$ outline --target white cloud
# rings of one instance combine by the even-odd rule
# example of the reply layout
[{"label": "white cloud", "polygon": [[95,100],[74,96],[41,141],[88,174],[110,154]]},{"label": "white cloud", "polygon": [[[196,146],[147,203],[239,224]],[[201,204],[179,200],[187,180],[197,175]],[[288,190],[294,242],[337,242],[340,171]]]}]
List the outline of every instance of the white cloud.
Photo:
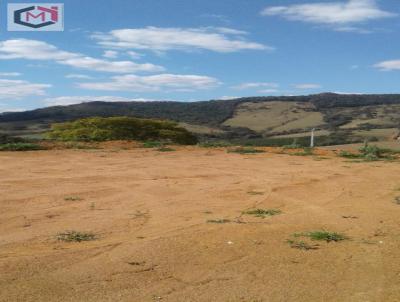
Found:
[{"label": "white cloud", "polygon": [[271,47],[258,43],[248,41],[243,38],[246,32],[228,28],[216,28],[212,27],[194,28],[169,28],[147,27],[146,28],[126,29],[120,29],[111,31],[107,33],[97,33],[91,36],[103,47],[126,49],[137,49],[157,51],[178,50],[207,50],[224,53],[240,51],[241,50],[271,50]]},{"label": "white cloud", "polygon": [[389,61],[384,61],[376,64],[373,66],[383,71],[389,71],[396,70],[400,70],[400,60],[387,60]]},{"label": "white cloud", "polygon": [[351,32],[355,33],[364,34],[370,34],[374,32],[373,30],[369,30],[353,26],[339,26],[332,28],[336,31],[341,32],[347,32],[351,33]]},{"label": "white cloud", "polygon": [[272,93],[276,93],[280,91],[276,89],[261,89],[263,90],[258,90],[259,93],[265,93],[269,94]]},{"label": "white cloud", "polygon": [[59,97],[46,98],[42,102],[49,106],[68,105],[97,101],[106,102],[145,102],[158,101],[154,99],[140,98],[128,98],[116,96],[63,96]]},{"label": "white cloud", "polygon": [[138,64],[131,61],[111,61],[94,58],[77,53],[68,52],[60,50],[56,47],[48,43],[36,40],[20,39],[10,40],[0,41],[0,59],[6,60],[13,59],[20,59],[54,61],[60,64],[71,66],[76,68],[80,68],[106,72],[121,73],[126,73],[143,71],[150,72],[158,72],[165,69],[162,67],[148,63],[142,64]]},{"label": "white cloud", "polygon": [[299,89],[305,89],[303,90],[312,89],[317,89],[322,88],[322,86],[318,84],[306,83],[304,84],[299,84],[293,85],[294,88]]},{"label": "white cloud", "polygon": [[67,74],[65,77],[68,79],[75,79],[90,80],[94,78],[85,74],[73,73],[70,74]]},{"label": "white cloud", "polygon": [[216,99],[220,100],[230,100],[240,98],[239,96],[222,96]]},{"label": "white cloud", "polygon": [[31,96],[40,96],[46,94],[45,90],[52,86],[48,84],[41,84],[31,83],[27,81],[19,80],[0,79],[0,99],[20,99],[24,97]]},{"label": "white cloud", "polygon": [[10,40],[0,41],[0,59],[18,59],[41,60],[57,60],[57,61],[69,59],[75,57],[79,57],[82,55],[64,51],[58,49],[54,46],[45,42],[40,41],[36,40],[22,39],[14,39]]},{"label": "white cloud", "polygon": [[375,0],[351,0],[344,2],[325,2],[298,4],[283,6],[279,6],[267,7],[260,13],[265,16],[281,16],[289,20],[301,21],[319,24],[323,24],[335,27],[337,30],[350,31],[361,30],[354,27],[346,27],[346,25],[364,22],[368,21],[396,16],[396,14],[382,10],[377,5]]},{"label": "white cloud", "polygon": [[21,73],[17,72],[0,72],[0,77],[17,77],[22,75]]},{"label": "white cloud", "polygon": [[0,104],[0,114],[5,112],[9,113],[7,112],[20,112],[28,110],[25,108],[19,108],[11,107],[8,105],[4,104]]},{"label": "white cloud", "polygon": [[365,93],[355,92],[347,92],[339,91],[335,91],[331,93],[337,94],[348,95],[362,95]]},{"label": "white cloud", "polygon": [[113,91],[123,91],[146,92],[159,91],[163,90],[170,91],[189,91],[212,88],[217,86],[221,83],[216,79],[208,76],[190,75],[163,74],[148,76],[140,76],[129,74],[131,75],[116,76],[112,77],[112,80],[108,82],[86,83],[79,83],[78,85],[80,88],[96,90]]},{"label": "white cloud", "polygon": [[65,78],[72,79],[93,79],[93,77],[87,75],[81,74],[69,74],[65,76]]},{"label": "white cloud", "polygon": [[139,64],[129,61],[109,61],[87,57],[70,58],[66,60],[60,61],[58,63],[75,67],[80,68],[99,71],[117,73],[126,73],[144,71],[148,72],[152,72],[163,71],[164,68],[149,63]]},{"label": "white cloud", "polygon": [[264,88],[271,88],[271,89],[280,87],[278,86],[280,85],[276,83],[266,82],[252,82],[248,83],[242,83],[238,85],[234,86],[231,87],[231,88],[239,90],[251,89]]},{"label": "white cloud", "polygon": [[131,57],[133,59],[140,59],[143,55],[137,52],[133,51],[127,51],[127,55]]},{"label": "white cloud", "polygon": [[118,57],[118,52],[116,51],[110,50],[106,50],[105,52],[104,50],[103,57],[107,58],[114,59]]}]

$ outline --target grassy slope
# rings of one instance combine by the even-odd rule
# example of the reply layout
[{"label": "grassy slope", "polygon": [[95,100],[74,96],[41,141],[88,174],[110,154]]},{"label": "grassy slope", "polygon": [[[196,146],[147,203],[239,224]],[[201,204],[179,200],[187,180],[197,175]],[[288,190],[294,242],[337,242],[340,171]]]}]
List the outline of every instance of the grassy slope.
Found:
[{"label": "grassy slope", "polygon": [[[243,127],[271,136],[284,135],[285,137],[298,136],[314,127],[324,131],[319,133],[343,131],[350,135],[357,135],[365,137],[376,136],[380,139],[385,139],[393,133],[400,123],[400,95],[349,95],[321,94],[317,95],[292,97],[260,97],[244,98],[233,100],[181,103],[177,102],[153,102],[115,103],[94,102],[75,105],[50,107],[25,112],[0,114],[0,132],[19,135],[32,135],[36,136],[54,122],[70,120],[91,116],[117,116],[124,115],[149,118],[169,119],[181,122],[188,130],[201,134],[210,134],[217,135],[226,133],[222,130],[238,131],[229,127]],[[378,129],[380,130],[365,131],[369,129]]]}]

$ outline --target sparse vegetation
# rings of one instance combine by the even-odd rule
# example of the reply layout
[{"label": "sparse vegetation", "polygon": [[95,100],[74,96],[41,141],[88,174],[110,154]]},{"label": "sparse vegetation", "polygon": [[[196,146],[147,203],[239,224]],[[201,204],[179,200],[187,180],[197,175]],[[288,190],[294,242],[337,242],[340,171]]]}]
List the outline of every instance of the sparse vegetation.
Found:
[{"label": "sparse vegetation", "polygon": [[287,240],[287,243],[289,243],[290,247],[302,250],[315,250],[319,248],[318,245],[312,245],[303,241]]},{"label": "sparse vegetation", "polygon": [[340,158],[341,157],[352,159],[357,159],[365,161],[391,160],[397,158],[393,155],[400,153],[399,152],[394,150],[388,149],[379,148],[379,147],[374,145],[370,145],[366,143],[363,147],[360,148],[358,153],[354,153],[342,150],[339,154]]},{"label": "sparse vegetation", "polygon": [[78,196],[68,196],[63,199],[66,201],[78,201],[82,200],[82,198]]},{"label": "sparse vegetation", "polygon": [[339,153],[339,156],[342,157],[350,159],[357,159],[361,158],[361,155],[359,154],[354,153],[343,150],[342,149]]},{"label": "sparse vegetation", "polygon": [[311,239],[312,240],[323,241],[330,242],[334,241],[335,242],[342,241],[347,239],[349,238],[345,235],[340,233],[332,232],[322,230],[320,231],[314,231],[297,234],[295,234],[295,237],[307,237]]},{"label": "sparse vegetation", "polygon": [[95,235],[92,233],[81,232],[75,231],[67,231],[57,234],[57,240],[67,242],[74,242],[91,241],[96,239],[96,235]]},{"label": "sparse vegetation", "polygon": [[24,142],[24,140],[20,138],[14,137],[1,133],[0,134],[0,145],[12,143],[19,143]]},{"label": "sparse vegetation", "polygon": [[233,149],[229,149],[228,152],[229,153],[249,154],[251,154],[264,153],[265,151],[249,147],[240,147]]},{"label": "sparse vegetation", "polygon": [[145,141],[142,146],[145,148],[159,148],[164,146],[164,144],[162,142],[158,141]]},{"label": "sparse vegetation", "polygon": [[169,152],[176,151],[175,149],[168,147],[161,147],[157,149],[157,151],[162,152]]},{"label": "sparse vegetation", "polygon": [[206,223],[211,223],[222,224],[232,222],[228,219],[210,219],[206,221],[208,222]]},{"label": "sparse vegetation", "polygon": [[[278,138],[265,137],[267,138],[242,138],[236,139],[236,138],[228,140],[234,145],[238,145],[258,147],[276,147],[291,146],[293,143],[293,138],[287,137],[282,138],[276,137]],[[316,137],[315,146],[319,146],[340,145],[347,144],[360,143],[364,141],[364,138],[351,135],[351,133],[342,132],[338,131],[329,135],[325,135]],[[296,144],[300,146],[300,148],[304,148],[310,146],[310,136],[305,136],[301,137],[296,137]],[[287,149],[291,149],[290,147]]]},{"label": "sparse vegetation", "polygon": [[248,210],[243,212],[243,214],[252,215],[253,215],[256,217],[264,218],[268,216],[272,216],[277,215],[282,213],[282,211],[277,209],[251,209],[253,210]]},{"label": "sparse vegetation", "polygon": [[51,129],[46,136],[51,139],[65,141],[100,141],[123,140],[139,140],[143,141],[152,140],[159,140],[167,142],[173,142],[179,144],[187,144],[189,145],[197,143],[197,138],[185,129],[178,126],[177,122],[134,118],[132,117],[112,117],[108,118],[92,117],[70,122],[55,124],[52,125]]},{"label": "sparse vegetation", "polygon": [[220,141],[216,141],[214,142],[204,142],[199,144],[200,147],[207,148],[217,148],[228,147],[232,146],[232,144],[228,142]]},{"label": "sparse vegetation", "polygon": [[395,203],[399,205],[400,205],[400,196],[396,196],[398,197],[395,197]]},{"label": "sparse vegetation", "polygon": [[294,139],[292,143],[288,145],[283,145],[282,148],[285,149],[299,149],[303,148],[303,146],[297,143],[297,139]]},{"label": "sparse vegetation", "polygon": [[92,144],[77,142],[68,142],[64,144],[67,149],[89,149],[87,150],[94,149],[99,149],[99,146]]},{"label": "sparse vegetation", "polygon": [[9,143],[0,145],[0,151],[33,151],[42,150],[45,149],[41,146],[37,144],[31,143],[24,143],[20,142],[22,143]]},{"label": "sparse vegetation", "polygon": [[252,195],[263,195],[264,193],[265,192],[253,191],[248,191],[247,194]]},{"label": "sparse vegetation", "polygon": [[302,149],[304,150],[303,151],[295,152],[296,153],[291,153],[291,155],[302,156],[309,156],[314,155],[313,152],[313,148],[307,147],[306,147]]}]

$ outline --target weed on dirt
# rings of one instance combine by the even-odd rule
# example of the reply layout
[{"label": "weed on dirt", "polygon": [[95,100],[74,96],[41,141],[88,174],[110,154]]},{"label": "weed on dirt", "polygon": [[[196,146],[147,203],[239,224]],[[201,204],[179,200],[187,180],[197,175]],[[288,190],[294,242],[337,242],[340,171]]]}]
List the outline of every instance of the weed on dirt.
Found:
[{"label": "weed on dirt", "polygon": [[57,240],[67,242],[74,242],[91,241],[96,239],[96,236],[92,233],[81,232],[75,231],[67,231],[57,234]]},{"label": "weed on dirt", "polygon": [[342,241],[347,239],[349,238],[345,235],[340,233],[326,231],[320,230],[322,231],[314,231],[297,234],[293,235],[296,237],[307,237],[313,240],[331,242],[333,241],[336,242]]},{"label": "weed on dirt", "polygon": [[249,215],[253,215],[256,217],[264,218],[268,216],[272,216],[277,215],[282,213],[281,210],[273,209],[255,209],[251,210],[248,210],[243,212],[243,214]]}]

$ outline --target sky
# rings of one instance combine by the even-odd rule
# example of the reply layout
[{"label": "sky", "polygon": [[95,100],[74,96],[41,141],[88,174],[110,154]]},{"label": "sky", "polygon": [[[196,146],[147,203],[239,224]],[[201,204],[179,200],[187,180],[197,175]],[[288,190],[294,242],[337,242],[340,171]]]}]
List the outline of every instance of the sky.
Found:
[{"label": "sky", "polygon": [[[96,100],[111,101],[148,101],[159,100],[196,101],[214,99],[227,99],[246,96],[301,95],[325,92],[346,93],[400,93],[400,2],[396,0],[333,0],[329,1],[297,0],[91,0],[40,1],[0,1],[0,112],[25,110],[56,105],[66,105]],[[65,3],[64,32],[7,32],[7,3],[55,3]]]}]

